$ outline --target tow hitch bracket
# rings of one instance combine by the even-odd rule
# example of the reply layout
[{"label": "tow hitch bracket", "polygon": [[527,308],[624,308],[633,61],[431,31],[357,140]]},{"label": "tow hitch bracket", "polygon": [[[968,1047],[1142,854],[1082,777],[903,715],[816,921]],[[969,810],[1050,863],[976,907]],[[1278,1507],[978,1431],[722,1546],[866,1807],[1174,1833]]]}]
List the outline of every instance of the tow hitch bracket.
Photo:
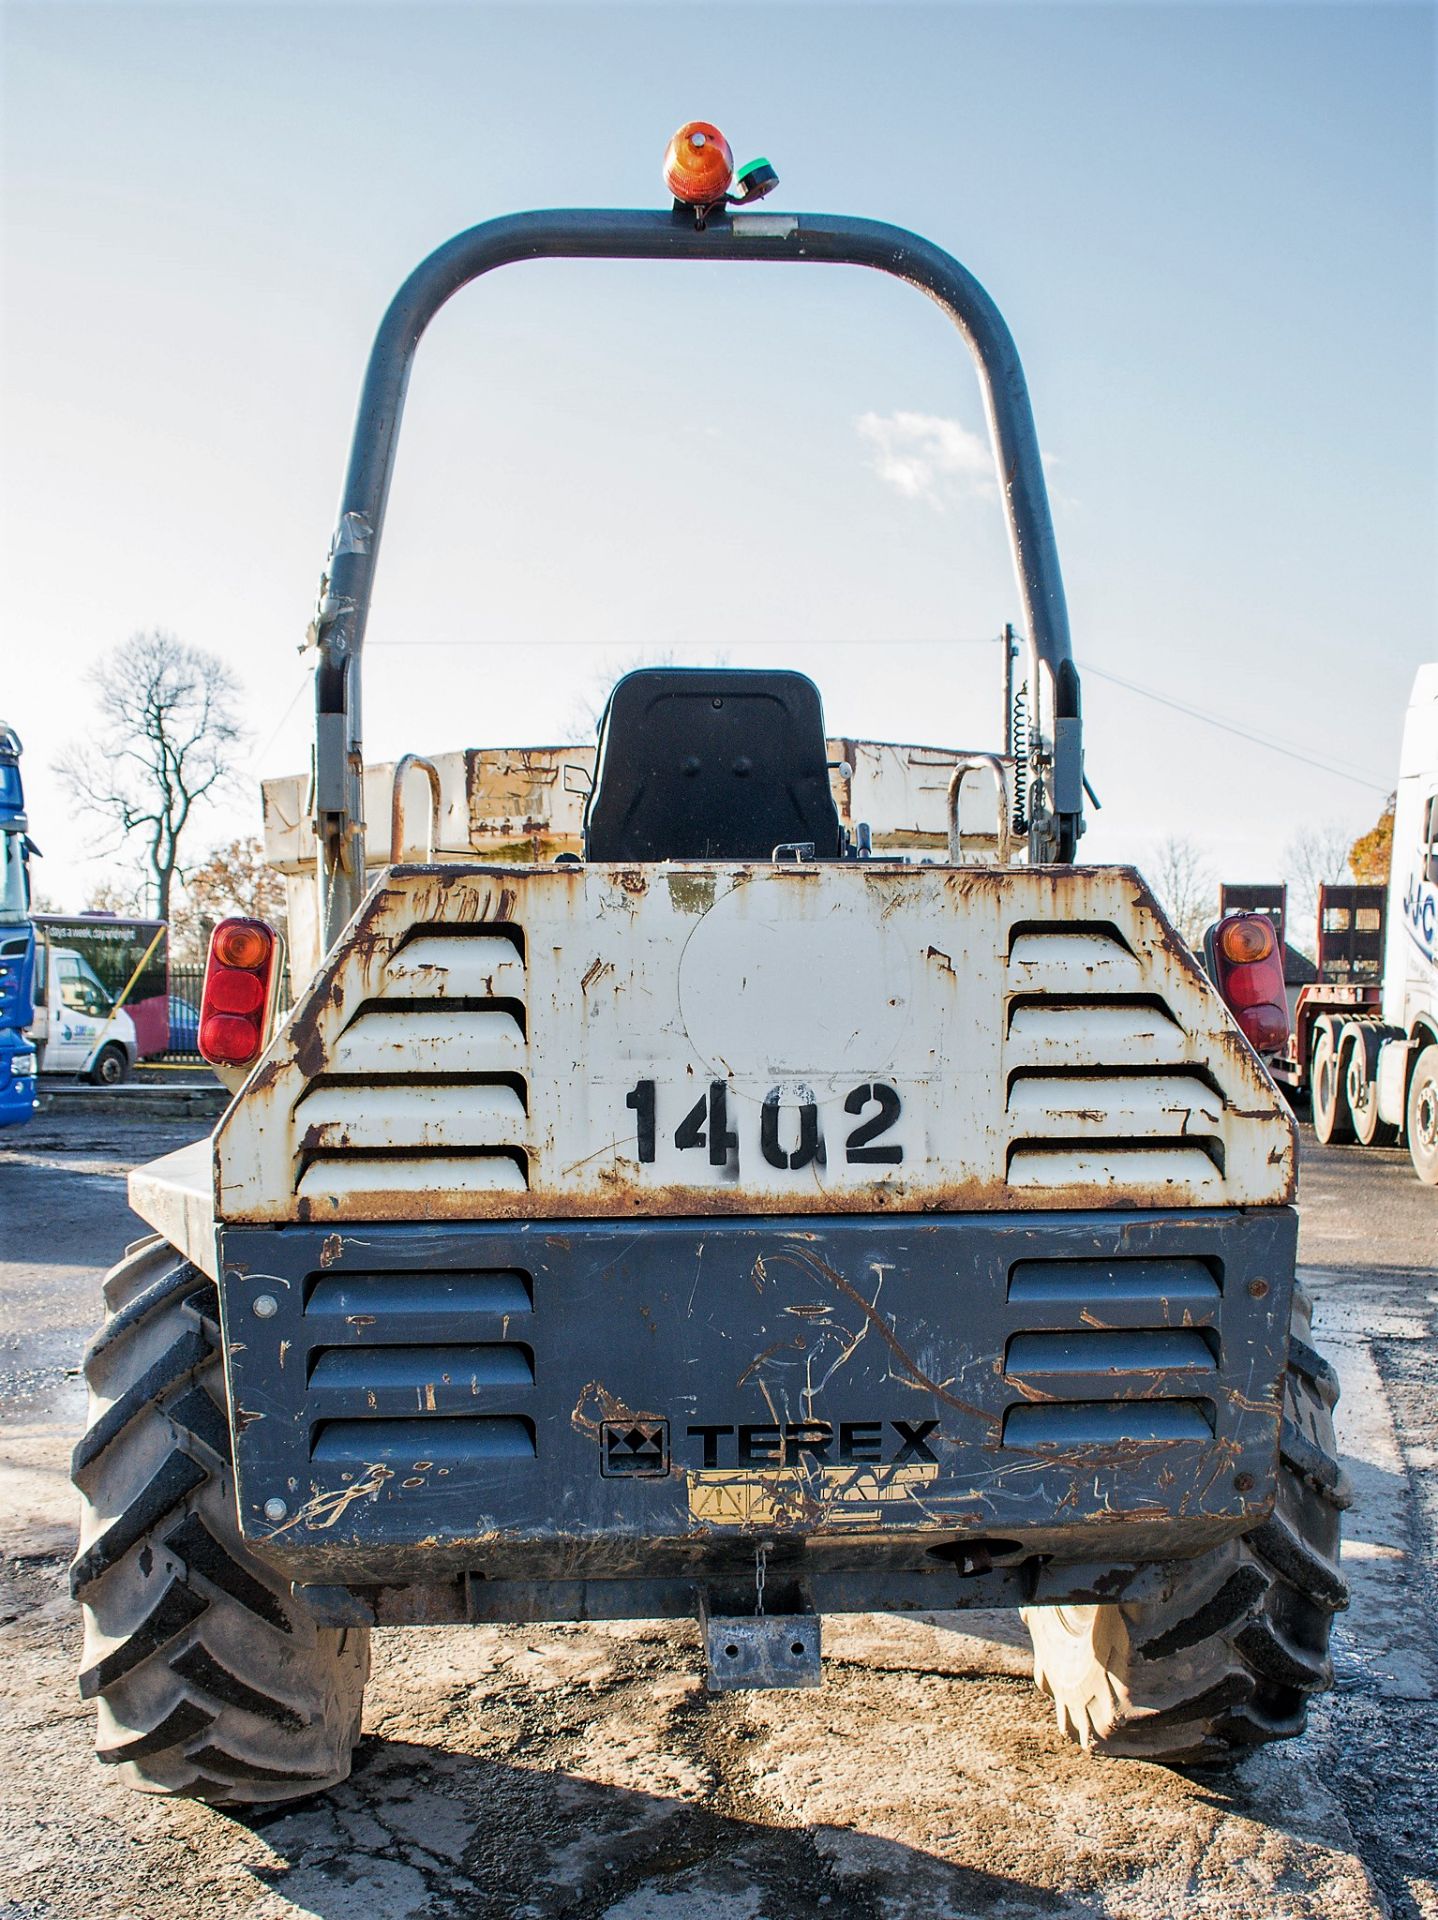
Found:
[{"label": "tow hitch bracket", "polygon": [[[701,1588],[698,1611],[704,1639],[707,1690],[716,1692],[742,1689],[819,1687],[822,1678],[820,1616],[799,1600],[795,1610],[778,1613],[714,1612],[715,1596]],[[733,1604],[726,1593],[724,1603]]]}]

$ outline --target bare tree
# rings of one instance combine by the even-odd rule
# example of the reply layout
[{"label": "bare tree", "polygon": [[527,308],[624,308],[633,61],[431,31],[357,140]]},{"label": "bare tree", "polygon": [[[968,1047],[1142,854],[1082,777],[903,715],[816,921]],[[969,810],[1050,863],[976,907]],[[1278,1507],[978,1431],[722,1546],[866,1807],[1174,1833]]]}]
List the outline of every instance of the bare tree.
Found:
[{"label": "bare tree", "polygon": [[109,876],[91,889],[82,911],[86,913],[109,914],[130,918],[144,915],[148,888],[145,869],[137,868],[132,871]]},{"label": "bare tree", "polygon": [[1289,892],[1289,926],[1295,928],[1310,929],[1316,926],[1319,884],[1349,880],[1349,852],[1352,835],[1339,823],[1330,821],[1301,831],[1292,838],[1284,850],[1283,865]]},{"label": "bare tree", "polygon": [[174,916],[171,954],[185,960],[203,960],[213,928],[226,915],[237,914],[267,921],[284,936],[287,930],[285,885],[279,874],[266,863],[262,841],[247,835],[213,850],[201,863],[185,872],[182,904]]},{"label": "bare tree", "polygon": [[1160,901],[1180,934],[1190,947],[1197,948],[1208,924],[1217,916],[1216,881],[1207,860],[1191,840],[1184,836],[1171,835],[1161,842],[1148,876]]},{"label": "bare tree", "polygon": [[55,769],[83,808],[110,822],[117,831],[113,852],[135,835],[142,836],[159,918],[168,920],[182,837],[196,805],[232,779],[233,751],[244,736],[235,708],[240,687],[229,669],[219,658],[159,630],[135,634],[88,676],[96,692],[100,721],[95,740],[69,748]]},{"label": "bare tree", "polygon": [[566,744],[593,744],[612,688],[624,675],[641,667],[673,667],[676,663],[674,650],[666,649],[640,650],[618,660],[612,658],[601,661],[592,671],[587,685],[575,691],[568,719],[565,723]]},{"label": "bare tree", "polygon": [[[619,679],[639,668],[674,667],[680,664],[673,647],[642,649],[621,658],[602,661],[593,671],[586,687],[576,691],[566,725],[566,744],[592,744],[596,737],[610,693]],[[728,652],[720,650],[708,658],[690,664],[726,669],[730,659]]]}]

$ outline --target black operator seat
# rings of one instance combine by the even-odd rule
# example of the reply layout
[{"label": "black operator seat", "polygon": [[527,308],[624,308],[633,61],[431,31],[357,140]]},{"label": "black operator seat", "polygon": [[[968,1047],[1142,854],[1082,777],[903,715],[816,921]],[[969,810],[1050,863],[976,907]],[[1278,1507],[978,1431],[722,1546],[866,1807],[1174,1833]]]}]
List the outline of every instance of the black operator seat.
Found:
[{"label": "black operator seat", "polygon": [[629,673],[614,686],[601,721],[595,779],[585,816],[585,856],[592,861],[727,860],[768,861],[781,843],[812,842],[816,859],[836,859],[841,853],[841,827],[829,783],[825,729],[818,689],[804,674],[781,670],[647,668]]}]

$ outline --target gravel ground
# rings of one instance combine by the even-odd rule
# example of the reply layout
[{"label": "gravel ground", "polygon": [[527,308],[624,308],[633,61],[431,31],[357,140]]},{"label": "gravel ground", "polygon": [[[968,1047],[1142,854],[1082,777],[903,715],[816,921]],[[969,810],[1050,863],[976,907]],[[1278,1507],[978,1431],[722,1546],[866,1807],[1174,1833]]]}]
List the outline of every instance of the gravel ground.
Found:
[{"label": "gravel ground", "polygon": [[139,1228],[124,1209],[124,1169],[184,1142],[192,1127],[67,1112],[0,1139],[0,1494],[5,1559],[0,1604],[0,1920],[186,1920],[197,1911],[265,1920],[475,1916],[522,1920],[797,1920],[812,1915],[918,1920],[1106,1915],[1121,1920],[1438,1914],[1438,1371],[1434,1335],[1438,1196],[1416,1186],[1403,1155],[1324,1152],[1305,1139],[1302,1259],[1318,1302],[1318,1338],[1344,1378],[1341,1439],[1360,1495],[1344,1552],[1355,1604],[1338,1628],[1336,1690],[1316,1708],[1309,1736],[1220,1774],[1090,1760],[1060,1740],[1047,1702],[1033,1690],[1018,1620],[994,1615],[826,1622],[825,1686],[814,1692],[706,1695],[694,1630],[649,1622],[613,1626],[382,1631],[354,1779],[317,1802],[251,1820],[125,1792],[90,1757],[90,1713],[73,1691],[80,1633],[63,1578],[75,1531],[65,1463],[82,1408],[74,1367],[96,1314],[100,1272]]}]

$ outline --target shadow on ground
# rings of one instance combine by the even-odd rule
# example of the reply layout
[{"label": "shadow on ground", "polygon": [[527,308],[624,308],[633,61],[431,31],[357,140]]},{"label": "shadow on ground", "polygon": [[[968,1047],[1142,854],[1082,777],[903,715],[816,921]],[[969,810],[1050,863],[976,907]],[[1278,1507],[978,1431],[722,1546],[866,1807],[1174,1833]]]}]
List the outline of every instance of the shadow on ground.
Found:
[{"label": "shadow on ground", "polygon": [[899,1887],[904,1907],[945,1916],[1004,1916],[1004,1920],[1036,1920],[1092,1913],[1091,1907],[997,1873],[956,1864],[910,1846],[841,1826],[784,1827],[674,1797],[608,1787],[563,1772],[469,1759],[421,1743],[365,1741],[351,1782],[307,1807],[240,1819],[276,1858],[256,1875],[316,1920],[359,1920],[359,1916],[504,1916],[506,1920],[742,1920],[890,1920]]}]

